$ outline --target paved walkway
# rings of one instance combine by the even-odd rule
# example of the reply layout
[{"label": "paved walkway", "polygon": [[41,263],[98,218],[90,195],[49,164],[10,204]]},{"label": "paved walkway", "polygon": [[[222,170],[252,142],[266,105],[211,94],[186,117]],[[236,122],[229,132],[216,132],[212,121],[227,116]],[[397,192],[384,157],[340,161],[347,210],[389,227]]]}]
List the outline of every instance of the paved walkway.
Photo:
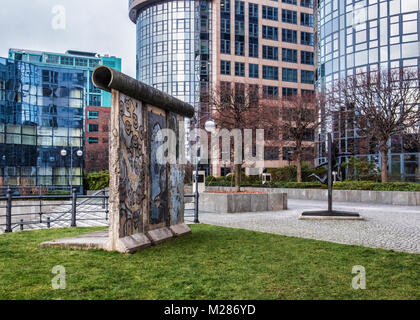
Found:
[{"label": "paved walkway", "polygon": [[[200,216],[201,223],[252,230],[276,234],[321,240],[345,244],[351,244],[375,248],[380,248],[420,254],[420,207],[406,206],[408,207],[398,206],[358,203],[334,203],[334,209],[352,212],[359,212],[366,221],[333,221],[317,220],[307,221],[298,219],[303,211],[321,210],[326,209],[327,205],[325,201],[301,200],[289,199],[289,210],[281,212],[274,212],[231,214],[216,214],[203,212]],[[191,222],[191,218],[187,216],[186,221]],[[201,208],[204,212],[206,208]]]}]

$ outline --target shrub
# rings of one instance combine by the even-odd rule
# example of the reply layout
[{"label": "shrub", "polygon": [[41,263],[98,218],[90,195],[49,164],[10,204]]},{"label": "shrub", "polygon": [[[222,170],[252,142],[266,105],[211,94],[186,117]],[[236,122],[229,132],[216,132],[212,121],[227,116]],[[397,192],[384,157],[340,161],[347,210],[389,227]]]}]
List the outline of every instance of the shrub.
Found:
[{"label": "shrub", "polygon": [[[272,176],[272,182],[297,182],[297,166],[287,166],[282,168],[273,168],[267,169],[267,173],[270,173]],[[302,178],[303,182],[312,182],[319,181],[314,177],[310,177],[313,173],[320,177],[324,176],[326,173],[326,168],[322,167],[315,169],[316,168],[311,168],[305,161],[302,165]]]},{"label": "shrub", "polygon": [[105,188],[109,186],[109,171],[102,171],[98,172],[93,172],[87,173],[84,177],[84,186],[85,190],[100,190]]},{"label": "shrub", "polygon": [[350,180],[375,181],[380,181],[380,174],[378,169],[375,163],[366,159],[360,159],[353,156],[346,162],[341,164],[342,169],[348,168],[348,174],[347,179]]}]

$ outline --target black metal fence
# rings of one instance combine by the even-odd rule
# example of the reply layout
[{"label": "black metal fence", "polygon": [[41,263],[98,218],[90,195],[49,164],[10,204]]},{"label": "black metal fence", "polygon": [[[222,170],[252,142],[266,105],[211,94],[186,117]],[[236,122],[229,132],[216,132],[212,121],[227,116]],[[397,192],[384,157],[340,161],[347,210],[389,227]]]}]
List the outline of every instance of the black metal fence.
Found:
[{"label": "black metal fence", "polygon": [[[16,196],[11,188],[8,188],[5,196],[0,197],[0,230],[3,226],[5,232],[12,232],[17,228],[24,230],[25,226],[30,227],[38,226],[38,228],[49,228],[53,226],[62,227],[68,226],[72,227],[76,227],[78,222],[92,222],[97,221],[108,222],[109,208],[107,190],[102,190],[97,192],[92,195],[78,195],[76,189],[72,189],[70,194],[59,195],[23,196]],[[24,212],[29,209],[32,212]],[[37,217],[36,221],[33,217]]]}]

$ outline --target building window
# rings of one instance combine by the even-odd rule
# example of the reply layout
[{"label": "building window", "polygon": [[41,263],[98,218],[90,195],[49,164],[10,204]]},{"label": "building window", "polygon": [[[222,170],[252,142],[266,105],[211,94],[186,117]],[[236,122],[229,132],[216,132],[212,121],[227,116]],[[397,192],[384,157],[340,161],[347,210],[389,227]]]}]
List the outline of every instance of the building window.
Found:
[{"label": "building window", "polygon": [[0,100],[5,100],[5,81],[1,80],[0,81]]},{"label": "building window", "polygon": [[221,21],[221,33],[225,33],[230,34],[230,20],[228,19],[222,18]]},{"label": "building window", "polygon": [[88,144],[97,144],[99,143],[99,139],[98,138],[88,137]]},{"label": "building window", "polygon": [[61,56],[61,64],[64,65],[70,65],[70,66],[74,65],[74,58],[70,57]]},{"label": "building window", "polygon": [[221,74],[226,75],[231,75],[231,63],[230,61],[226,61],[222,60],[221,63]]},{"label": "building window", "polygon": [[101,106],[101,96],[99,95],[89,95],[89,106]]},{"label": "building window", "polygon": [[98,119],[99,117],[99,112],[97,111],[88,111],[88,119]]},{"label": "building window", "polygon": [[88,124],[88,132],[98,132],[99,130],[99,126],[96,124]]},{"label": "building window", "polygon": [[297,89],[295,88],[289,88],[283,87],[282,90],[282,96],[287,98],[288,97],[296,96],[297,94]]},{"label": "building window", "polygon": [[228,13],[230,13],[230,0],[221,0],[221,12]]},{"label": "building window", "polygon": [[264,152],[264,159],[267,160],[279,160],[279,147],[266,146]]},{"label": "building window", "polygon": [[99,60],[95,60],[91,59],[90,61],[89,59],[89,66],[90,68],[94,68],[98,66],[100,62]]},{"label": "building window", "polygon": [[278,41],[278,29],[277,27],[265,26],[263,24],[262,35],[264,39],[272,40],[277,41]]},{"label": "building window", "polygon": [[249,43],[249,57],[259,58],[258,57],[258,52],[259,46],[258,48],[258,43]]},{"label": "building window", "polygon": [[243,16],[245,13],[245,5],[243,1],[238,1],[236,0],[235,3],[235,15],[239,15]]},{"label": "building window", "polygon": [[241,41],[235,41],[235,55],[240,56],[245,56],[245,47],[244,49],[245,43]]},{"label": "building window", "polygon": [[313,65],[314,63],[314,54],[313,52],[301,51],[301,63],[304,64]]},{"label": "building window", "polygon": [[256,23],[249,23],[249,36],[251,37],[258,38],[258,24]]},{"label": "building window", "polygon": [[222,54],[230,54],[231,52],[230,40],[221,39],[221,49],[220,49]]},{"label": "building window", "polygon": [[265,19],[271,20],[278,21],[278,8],[276,8],[268,6],[262,6],[262,18]]},{"label": "building window", "polygon": [[297,12],[295,11],[284,9],[282,9],[282,22],[287,23],[293,24],[297,24]]},{"label": "building window", "polygon": [[245,63],[235,62],[235,76],[240,76],[245,77]]},{"label": "building window", "polygon": [[293,63],[297,63],[297,50],[285,48],[282,48],[282,61],[287,62]]},{"label": "building window", "polygon": [[59,56],[55,55],[47,55],[46,59],[46,63],[57,64],[59,64]]},{"label": "building window", "polygon": [[285,42],[293,43],[297,43],[297,31],[295,30],[286,29],[282,29],[282,41]]},{"label": "building window", "polygon": [[282,0],[283,4],[284,3],[295,5],[297,4],[297,0]]},{"label": "building window", "polygon": [[309,84],[313,84],[314,82],[314,73],[313,71],[301,70],[301,83]]},{"label": "building window", "polygon": [[314,40],[313,33],[303,32],[301,32],[301,44],[306,45],[313,46],[314,44]]},{"label": "building window", "polygon": [[263,59],[276,60],[278,60],[278,49],[277,47],[267,46],[263,46]]},{"label": "building window", "polygon": [[274,99],[278,98],[279,93],[278,88],[279,87],[273,86],[263,86],[263,97],[266,99]]},{"label": "building window", "polygon": [[250,18],[254,18],[258,19],[258,5],[259,4],[249,3],[249,16]]},{"label": "building window", "polygon": [[259,76],[259,65],[257,64],[249,64],[249,77],[252,78],[258,78]]},{"label": "building window", "polygon": [[272,80],[278,80],[278,67],[270,66],[263,66],[263,79]]},{"label": "building window", "polygon": [[301,5],[302,7],[313,8],[313,0],[301,0]]},{"label": "building window", "polygon": [[75,61],[75,65],[78,66],[83,67],[87,67],[88,63],[88,60],[84,58],[76,58]]},{"label": "building window", "polygon": [[314,25],[314,19],[313,14],[303,13],[302,11],[301,16],[301,25],[309,27],[313,27]]},{"label": "building window", "polygon": [[297,69],[283,68],[282,71],[282,80],[286,82],[297,82]]},{"label": "building window", "polygon": [[312,98],[316,97],[315,96],[315,92],[314,90],[310,90],[302,89],[301,92],[302,96]]}]

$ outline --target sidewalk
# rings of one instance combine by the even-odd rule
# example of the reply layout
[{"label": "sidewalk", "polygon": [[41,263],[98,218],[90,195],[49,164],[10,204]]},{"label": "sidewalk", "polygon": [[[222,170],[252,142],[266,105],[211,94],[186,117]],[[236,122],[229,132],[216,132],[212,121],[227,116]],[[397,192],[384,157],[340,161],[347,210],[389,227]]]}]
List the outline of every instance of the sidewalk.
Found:
[{"label": "sidewalk", "polygon": [[[397,251],[420,254],[420,207],[410,206],[401,206],[355,203],[334,203],[334,209],[352,212],[359,212],[366,221],[327,221],[323,220],[313,221],[297,220],[302,212],[306,211],[327,209],[327,203],[323,201],[303,200],[297,200],[291,199],[289,203],[289,210],[280,212],[245,213],[241,214],[217,214],[204,212],[200,214],[200,223],[245,229],[276,234],[306,238],[346,244],[358,245],[373,248],[380,248]],[[187,223],[192,223],[193,219],[186,217]],[[207,211],[204,207],[199,211]]]}]

